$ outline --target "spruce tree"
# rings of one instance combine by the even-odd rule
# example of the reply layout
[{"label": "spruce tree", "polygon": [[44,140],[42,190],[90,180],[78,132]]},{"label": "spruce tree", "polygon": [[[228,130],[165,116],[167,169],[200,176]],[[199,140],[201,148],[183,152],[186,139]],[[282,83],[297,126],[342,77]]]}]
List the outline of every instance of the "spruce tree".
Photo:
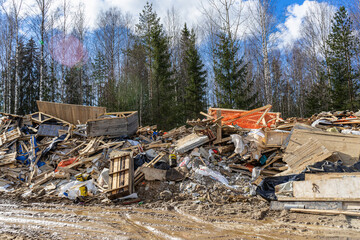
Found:
[{"label": "spruce tree", "polygon": [[126,75],[128,81],[131,82],[131,86],[137,90],[136,97],[137,95],[137,109],[139,113],[139,119],[141,125],[151,122],[149,101],[147,79],[148,75],[146,57],[146,53],[144,49],[144,46],[139,40],[136,36],[132,36],[134,39],[134,44],[126,52],[127,56],[126,57],[126,64],[127,68]]},{"label": "spruce tree", "polygon": [[199,117],[199,113],[206,110],[206,72],[196,45],[196,36],[193,30],[190,33],[185,25],[182,31],[182,39],[181,44],[184,51],[181,62],[183,62],[183,76],[185,80],[185,87],[183,87],[185,91],[185,117],[189,119],[193,119]]},{"label": "spruce tree", "polygon": [[103,55],[99,50],[96,54],[96,55],[92,64],[92,73],[91,77],[93,80],[95,84],[95,90],[97,98],[97,103],[96,105],[100,106],[104,106],[106,105],[105,96],[105,87],[107,76],[108,70],[108,66],[106,65],[104,53]]},{"label": "spruce tree", "polygon": [[255,95],[251,93],[251,89],[252,85],[246,82],[247,66],[243,59],[238,57],[238,41],[231,39],[225,32],[220,32],[219,36],[219,41],[214,51],[215,58],[214,67],[215,81],[217,85],[216,96],[219,108],[228,108],[247,109],[253,107],[255,100]]},{"label": "spruce tree", "polygon": [[352,63],[357,47],[357,40],[353,31],[352,22],[345,8],[342,5],[336,13],[332,22],[332,29],[327,41],[329,49],[328,49],[326,62],[329,69],[329,73],[328,78],[330,82],[331,88],[332,107],[337,110],[346,109],[356,110],[354,109],[360,105],[357,102],[358,79],[354,69]]},{"label": "spruce tree", "polygon": [[153,78],[153,64],[154,46],[153,41],[154,33],[158,31],[161,27],[160,23],[160,19],[157,15],[153,10],[152,5],[148,1],[139,16],[139,22],[136,26],[136,30],[139,37],[141,43],[146,53],[146,62],[148,74],[147,84],[147,88],[149,92],[148,95],[150,102],[152,102],[153,96],[154,79]]},{"label": "spruce tree", "polygon": [[322,111],[327,111],[331,109],[329,109],[330,103],[329,88],[326,82],[326,77],[325,72],[321,71],[320,74],[319,72],[320,76],[319,82],[313,85],[310,91],[307,95],[305,102],[306,110],[306,115],[309,116]]},{"label": "spruce tree", "polygon": [[174,127],[177,121],[176,117],[177,113],[172,110],[174,103],[175,98],[174,83],[172,76],[170,57],[168,42],[168,40],[161,25],[157,30],[152,33],[151,38],[152,36],[153,58],[154,60],[152,66],[153,78],[154,82],[153,91],[154,95],[152,99],[152,105],[154,117],[157,121],[160,128],[167,129]]},{"label": "spruce tree", "polygon": [[68,69],[66,69],[65,82],[66,94],[65,98],[65,102],[71,104],[82,104],[82,101],[81,96],[78,92],[82,90],[82,86],[80,85],[79,78],[80,71],[82,71],[83,70],[79,67],[75,66]]},{"label": "spruce tree", "polygon": [[188,85],[189,80],[188,71],[188,60],[187,62],[188,49],[190,45],[190,32],[185,23],[181,33],[179,53],[180,58],[179,58],[177,70],[176,88],[177,100],[177,111],[179,115],[178,117],[179,121],[184,122],[188,119],[192,119],[194,117],[189,116],[189,112],[185,109],[187,109],[186,103],[187,105],[186,96],[186,89]]},{"label": "spruce tree", "polygon": [[21,80],[19,106],[20,106],[19,110],[20,114],[26,114],[34,112],[37,110],[36,100],[40,99],[39,98],[39,87],[40,65],[40,55],[33,38],[30,38],[25,47],[19,46],[21,58],[20,62],[21,70],[21,75],[20,73]]},{"label": "spruce tree", "polygon": [[168,39],[165,34],[163,26],[160,22],[160,18],[158,18],[156,13],[152,9],[152,4],[146,3],[144,9],[140,15],[139,24],[136,25],[140,40],[146,52],[146,60],[148,71],[148,82],[150,113],[151,118],[150,123],[152,124],[156,123],[161,129],[168,129],[175,126],[177,121],[176,117],[177,113],[172,109],[175,99],[175,85],[172,76],[169,48],[168,43]]}]

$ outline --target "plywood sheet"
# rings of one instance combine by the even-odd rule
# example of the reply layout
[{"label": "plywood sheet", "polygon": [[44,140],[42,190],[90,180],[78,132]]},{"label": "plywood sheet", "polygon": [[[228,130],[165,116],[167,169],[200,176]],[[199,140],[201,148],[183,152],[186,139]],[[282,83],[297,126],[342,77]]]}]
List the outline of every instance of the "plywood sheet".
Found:
[{"label": "plywood sheet", "polygon": [[298,147],[306,143],[310,138],[318,140],[325,148],[331,152],[338,152],[345,165],[351,165],[355,163],[359,160],[360,152],[360,136],[354,135],[346,135],[338,133],[333,133],[299,129],[294,129],[287,146],[285,151],[285,155],[293,153],[296,149]]},{"label": "plywood sheet", "polygon": [[341,177],[337,178],[332,178],[318,179],[303,181],[297,181],[293,182],[293,192],[294,198],[303,199],[358,199],[360,198],[360,176],[356,174],[355,175],[345,174]]},{"label": "plywood sheet", "polygon": [[70,128],[67,126],[55,125],[45,124],[41,124],[38,131],[38,136],[48,136],[52,137],[59,136],[59,130],[66,130],[66,131]]},{"label": "plywood sheet", "polygon": [[79,120],[81,124],[85,124],[87,120],[91,119],[95,119],[102,115],[106,113],[106,108],[104,107],[83,106],[81,105],[69,104],[49,102],[41,101],[37,101],[38,108],[40,112],[43,112],[64,120],[75,125],[79,124]]},{"label": "plywood sheet", "polygon": [[283,160],[283,161],[287,163],[290,169],[286,171],[286,174],[290,174],[299,173],[303,171],[308,165],[312,165],[318,162],[322,161],[326,159],[333,154],[321,144],[319,140],[310,138],[307,142],[302,145],[298,146],[293,152],[285,154]]},{"label": "plywood sheet", "polygon": [[138,112],[126,112],[121,117],[94,119],[87,121],[87,132],[88,136],[92,137],[97,136],[118,136],[125,135],[130,136],[137,132],[138,126]]}]

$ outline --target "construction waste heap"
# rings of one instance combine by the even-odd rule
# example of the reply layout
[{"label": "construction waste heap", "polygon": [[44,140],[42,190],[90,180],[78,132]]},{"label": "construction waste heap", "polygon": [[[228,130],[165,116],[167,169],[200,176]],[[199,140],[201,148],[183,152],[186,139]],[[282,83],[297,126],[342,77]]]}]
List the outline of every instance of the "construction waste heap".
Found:
[{"label": "construction waste heap", "polygon": [[205,119],[187,121],[187,125],[165,132],[159,131],[156,126],[138,127],[138,112],[107,113],[105,108],[43,102],[38,101],[39,112],[23,116],[1,113],[0,138],[0,195],[16,197],[26,201],[65,201],[69,199],[77,203],[126,204],[140,204],[156,202],[191,200],[197,204],[222,204],[245,201],[252,198],[262,198],[270,202],[270,209],[277,210],[285,209],[296,212],[343,214],[351,216],[360,216],[360,162],[360,112],[323,112],[306,119],[295,118],[281,119],[280,113],[270,112],[270,105],[248,111],[214,108],[210,108],[207,113],[201,113]]}]

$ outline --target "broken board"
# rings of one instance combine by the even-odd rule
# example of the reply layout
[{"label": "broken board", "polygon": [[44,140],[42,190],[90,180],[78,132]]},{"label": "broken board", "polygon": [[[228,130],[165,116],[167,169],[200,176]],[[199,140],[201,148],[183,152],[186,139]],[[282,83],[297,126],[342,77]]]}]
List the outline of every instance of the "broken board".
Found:
[{"label": "broken board", "polygon": [[299,146],[293,151],[284,155],[283,161],[287,163],[290,169],[286,170],[286,174],[292,174],[301,172],[308,166],[324,160],[330,157],[333,154],[321,144],[319,140],[310,138],[307,142]]},{"label": "broken board", "polygon": [[325,148],[331,152],[338,152],[340,157],[343,161],[345,165],[352,165],[359,160],[360,152],[360,136],[354,135],[346,135],[338,133],[332,133],[320,131],[307,130],[299,129],[294,129],[292,135],[291,133],[290,139],[285,151],[285,155],[287,154],[291,154],[300,146],[306,143],[310,138],[318,140]]},{"label": "broken board", "polygon": [[265,131],[265,146],[268,147],[281,147],[290,133],[290,131],[286,131],[277,130],[273,131]]},{"label": "broken board", "polygon": [[[139,125],[138,120],[138,112],[137,111],[133,112],[114,113],[117,117],[110,117],[97,119],[87,120],[87,135],[91,137],[100,136],[118,136],[125,135],[130,136],[136,133]],[[106,115],[111,115],[111,113],[107,113]]]},{"label": "broken board", "polygon": [[38,136],[42,136],[57,137],[59,136],[59,130],[63,130],[67,131],[69,130],[69,126],[65,126],[48,124],[41,124],[37,133]]},{"label": "broken board", "polygon": [[109,173],[109,188],[107,192],[109,195],[109,199],[114,199],[132,194],[134,186],[134,166],[133,159],[128,152],[115,151],[111,153]]},{"label": "broken board", "polygon": [[177,141],[175,151],[182,154],[195,148],[201,146],[206,143],[209,142],[209,137],[205,135],[200,135],[200,136],[195,133],[194,133],[180,139]]},{"label": "broken board", "polygon": [[4,132],[4,133],[0,135],[0,146],[2,146],[4,144],[12,141],[15,140],[21,136],[21,133],[19,128],[16,128],[10,131]]}]

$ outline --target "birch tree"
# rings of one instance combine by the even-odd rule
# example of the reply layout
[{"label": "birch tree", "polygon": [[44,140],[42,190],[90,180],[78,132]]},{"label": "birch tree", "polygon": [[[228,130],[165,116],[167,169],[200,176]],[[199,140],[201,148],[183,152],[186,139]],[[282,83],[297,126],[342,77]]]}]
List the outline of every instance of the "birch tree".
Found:
[{"label": "birch tree", "polygon": [[264,100],[266,104],[272,104],[272,98],[271,77],[269,57],[269,50],[274,39],[271,38],[274,31],[275,25],[275,18],[273,14],[273,4],[272,0],[258,0],[254,5],[250,7],[250,11],[252,16],[250,23],[249,28],[253,36],[254,44],[260,46],[259,56],[261,60],[262,75],[264,95]]},{"label": "birch tree", "polygon": [[48,20],[50,12],[50,9],[54,0],[36,0],[36,8],[38,8],[34,11],[39,14],[38,15],[39,20],[34,23],[35,26],[39,26],[38,32],[41,34],[39,34],[40,50],[40,71],[39,98],[40,102],[44,99],[45,85],[46,85],[45,80],[45,48],[44,50],[45,43],[48,40],[46,36],[47,36],[47,32],[49,28],[48,24]]}]

